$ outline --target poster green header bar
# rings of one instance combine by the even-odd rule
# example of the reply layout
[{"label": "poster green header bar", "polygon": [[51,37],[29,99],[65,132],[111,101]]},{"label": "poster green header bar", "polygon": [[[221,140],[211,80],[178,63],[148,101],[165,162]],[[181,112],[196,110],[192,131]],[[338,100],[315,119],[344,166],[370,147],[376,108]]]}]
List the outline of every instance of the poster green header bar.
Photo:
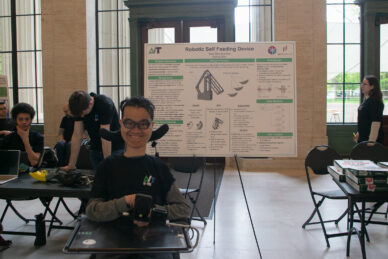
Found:
[{"label": "poster green header bar", "polygon": [[148,76],[148,79],[151,80],[182,80],[183,78],[183,76]]},{"label": "poster green header bar", "polygon": [[292,58],[259,58],[255,60],[257,61],[255,62],[292,62]]},{"label": "poster green header bar", "polygon": [[293,133],[291,132],[258,132],[257,135],[258,136],[272,137],[283,136],[289,137],[293,136]]},{"label": "poster green header bar", "polygon": [[183,63],[183,59],[162,59],[154,60],[156,59],[152,59],[148,60],[149,65],[150,64],[155,63]]},{"label": "poster green header bar", "polygon": [[256,61],[252,58],[242,58],[240,59],[185,59],[185,63],[244,63],[249,62],[251,63]]},{"label": "poster green header bar", "polygon": [[293,100],[291,99],[258,99],[257,98],[256,103],[293,103]]},{"label": "poster green header bar", "polygon": [[154,120],[155,124],[183,124],[183,120]]}]

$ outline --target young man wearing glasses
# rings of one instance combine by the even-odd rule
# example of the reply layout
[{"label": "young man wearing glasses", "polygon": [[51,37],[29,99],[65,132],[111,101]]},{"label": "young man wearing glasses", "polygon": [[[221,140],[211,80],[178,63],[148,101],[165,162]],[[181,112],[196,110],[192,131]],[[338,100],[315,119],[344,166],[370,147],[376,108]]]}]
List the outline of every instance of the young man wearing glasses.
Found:
[{"label": "young man wearing glasses", "polygon": [[[122,102],[121,111],[122,111],[121,130],[121,135],[125,143],[125,150],[124,154],[112,156],[104,160],[98,167],[92,190],[92,196],[86,208],[86,214],[89,219],[96,221],[112,221],[118,219],[125,213],[132,219],[135,206],[136,197],[138,194],[151,196],[155,208],[167,210],[167,216],[168,220],[184,219],[188,217],[190,212],[190,208],[181,194],[175,184],[175,180],[169,170],[168,166],[158,158],[146,155],[146,145],[152,133],[154,110],[153,104],[147,99],[143,97],[133,97]],[[134,220],[132,222],[138,226],[145,226],[149,223]]]},{"label": "young man wearing glasses", "polygon": [[96,168],[102,160],[112,154],[119,154],[123,152],[123,143],[116,141],[111,142],[101,138],[99,131],[101,127],[111,131],[119,130],[120,126],[118,113],[112,100],[104,95],[98,95],[93,93],[89,94],[84,91],[74,91],[69,99],[69,105],[70,111],[75,120],[73,134],[71,140],[71,146],[70,157],[68,165],[62,168],[65,170],[75,169],[79,153],[84,131],[86,130],[90,138],[90,145],[89,155],[93,168]]}]

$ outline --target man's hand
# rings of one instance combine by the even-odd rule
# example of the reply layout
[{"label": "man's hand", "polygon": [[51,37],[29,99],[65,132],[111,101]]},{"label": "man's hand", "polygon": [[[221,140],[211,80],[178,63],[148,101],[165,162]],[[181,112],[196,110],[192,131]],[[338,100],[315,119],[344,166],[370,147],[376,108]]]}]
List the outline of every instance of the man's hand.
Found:
[{"label": "man's hand", "polygon": [[355,143],[357,143],[359,138],[359,134],[358,131],[355,135],[353,132],[353,139]]},{"label": "man's hand", "polygon": [[69,165],[62,167],[59,168],[62,170],[67,171],[71,170],[75,170],[77,168],[75,166],[73,167]]},{"label": "man's hand", "polygon": [[141,227],[145,227],[149,225],[149,222],[140,221],[134,220],[133,222],[136,226]]},{"label": "man's hand", "polygon": [[2,135],[6,136],[10,134],[11,133],[13,132],[11,131],[5,130],[1,130],[0,133],[0,135]]},{"label": "man's hand", "polygon": [[28,139],[29,135],[29,131],[30,127],[28,127],[25,129],[20,128],[22,127],[16,126],[16,131],[17,133],[25,144],[26,139],[27,140],[30,140]]},{"label": "man's hand", "polygon": [[136,194],[132,194],[124,196],[125,201],[127,204],[128,205],[132,208],[134,208],[135,202]]}]

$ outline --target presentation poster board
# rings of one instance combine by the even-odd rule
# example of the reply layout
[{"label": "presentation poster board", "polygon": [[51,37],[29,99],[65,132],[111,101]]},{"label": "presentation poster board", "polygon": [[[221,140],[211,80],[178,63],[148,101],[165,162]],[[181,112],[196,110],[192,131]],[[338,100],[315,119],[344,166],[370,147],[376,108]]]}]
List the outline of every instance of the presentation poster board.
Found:
[{"label": "presentation poster board", "polygon": [[161,156],[223,156],[228,157],[236,155],[247,157],[293,157],[297,155],[296,99],[295,70],[295,42],[272,42],[270,43],[230,43],[182,44],[146,44],[144,66],[144,95],[152,100],[156,107],[155,128],[167,122],[171,130],[158,142],[157,149]]}]

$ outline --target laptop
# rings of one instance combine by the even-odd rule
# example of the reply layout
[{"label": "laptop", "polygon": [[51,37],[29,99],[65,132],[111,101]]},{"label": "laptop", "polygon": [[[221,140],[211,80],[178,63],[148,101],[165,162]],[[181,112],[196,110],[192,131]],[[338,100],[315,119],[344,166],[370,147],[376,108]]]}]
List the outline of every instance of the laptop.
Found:
[{"label": "laptop", "polygon": [[18,177],[20,160],[20,154],[21,154],[20,150],[0,150],[0,184],[10,181],[17,178]]}]

